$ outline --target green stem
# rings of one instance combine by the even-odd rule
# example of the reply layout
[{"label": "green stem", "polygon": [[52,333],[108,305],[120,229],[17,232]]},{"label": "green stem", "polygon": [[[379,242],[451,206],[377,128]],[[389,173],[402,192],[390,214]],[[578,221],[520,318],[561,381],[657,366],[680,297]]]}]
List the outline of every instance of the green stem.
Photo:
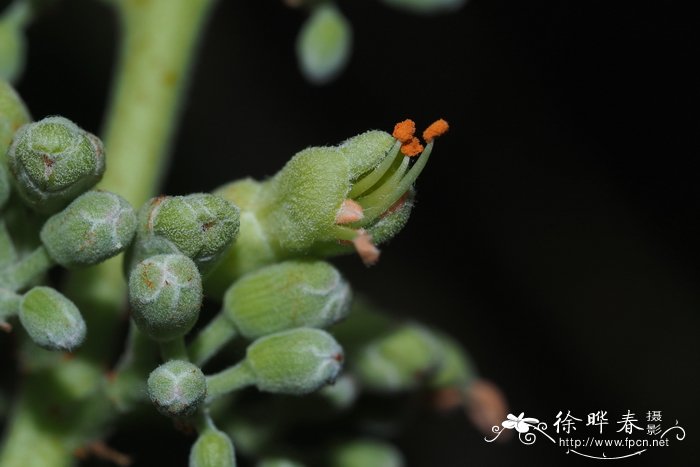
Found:
[{"label": "green stem", "polygon": [[159,343],[160,348],[163,361],[176,360],[180,360],[189,361],[189,358],[186,346],[185,345],[183,336],[169,341]]},{"label": "green stem", "polygon": [[19,261],[0,272],[0,287],[16,291],[25,287],[48,270],[54,263],[43,246],[40,246],[31,253]]},{"label": "green stem", "polygon": [[159,183],[164,167],[164,158],[169,149],[171,136],[179,113],[180,97],[184,88],[194,49],[201,29],[212,0],[124,0],[120,3],[124,29],[124,44],[121,54],[121,65],[106,127],[105,140],[109,167],[101,184],[103,188],[117,192],[137,207],[153,195]]},{"label": "green stem", "polygon": [[126,349],[108,381],[107,389],[109,398],[119,411],[126,412],[146,399],[146,381],[150,372],[159,365],[157,344],[145,334],[138,330],[135,324],[131,321]]},{"label": "green stem", "polygon": [[[106,128],[106,151],[109,166],[100,188],[117,192],[137,207],[155,193],[164,167],[186,80],[193,57],[194,50],[213,0],[123,0],[117,3],[121,11],[124,33],[120,64]],[[51,379],[67,377],[71,366],[81,363],[100,372],[112,352],[115,334],[123,308],[126,289],[119,259],[114,259],[71,275],[67,292],[85,313],[89,331],[88,340],[72,362],[60,362],[48,372],[28,375],[26,385],[45,387]],[[0,466],[5,467],[62,467],[74,464],[72,449],[100,434],[114,416],[113,410],[95,410],[86,415],[91,423],[78,423],[67,419],[56,434],[45,430],[46,421],[33,415],[33,407],[42,405],[46,396],[45,391],[22,391],[16,405],[17,409],[9,422],[5,442],[0,450]],[[104,390],[96,393],[71,395],[60,406],[101,407],[108,399]],[[63,441],[69,435],[72,442]]]},{"label": "green stem", "polygon": [[15,247],[11,237],[8,231],[5,223],[3,219],[0,219],[0,269],[7,265],[15,262],[17,258]]},{"label": "green stem", "polygon": [[207,400],[211,401],[219,397],[247,386],[255,384],[256,379],[255,375],[247,362],[243,360],[235,366],[213,375],[207,377]]},{"label": "green stem", "polygon": [[13,291],[8,289],[0,288],[0,321],[8,317],[16,315],[22,297],[18,294]]},{"label": "green stem", "polygon": [[190,344],[188,348],[191,359],[197,365],[201,367],[222,348],[235,337],[237,333],[231,321],[221,311],[196,337]]}]

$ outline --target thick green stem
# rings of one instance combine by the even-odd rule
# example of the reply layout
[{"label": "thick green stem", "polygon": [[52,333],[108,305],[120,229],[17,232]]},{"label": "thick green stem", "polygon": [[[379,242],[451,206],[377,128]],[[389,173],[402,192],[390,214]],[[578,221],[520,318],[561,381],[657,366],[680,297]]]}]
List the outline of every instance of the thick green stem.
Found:
[{"label": "thick green stem", "polygon": [[222,348],[236,336],[236,331],[232,323],[223,313],[219,313],[196,337],[191,343],[188,348],[191,359],[197,365],[201,367]]},{"label": "thick green stem", "polygon": [[13,291],[8,289],[0,288],[0,322],[7,318],[15,315],[18,311],[20,302],[22,297]]},{"label": "thick green stem", "polygon": [[[137,207],[154,194],[167,161],[166,157],[176,122],[182,94],[193,57],[193,52],[213,0],[122,0],[117,2],[123,22],[124,38],[115,90],[106,125],[106,150],[108,166],[101,188],[117,192]],[[119,260],[114,259],[72,275],[68,285],[68,293],[84,312],[89,331],[88,340],[72,362],[60,362],[48,372],[30,375],[25,382],[26,387],[45,387],[48,380],[65,378],[71,367],[79,363],[94,369],[97,381],[107,358],[112,354],[115,332],[124,303],[125,287]],[[32,418],[32,408],[43,404],[45,391],[25,391],[21,395],[9,424],[5,442],[0,453],[0,466],[5,467],[62,467],[74,464],[72,449],[100,434],[114,416],[110,409],[93,410],[86,414],[89,423],[79,423],[67,418],[56,433],[46,431],[42,418]],[[68,395],[59,406],[102,407],[108,400],[104,390],[88,394]],[[67,436],[73,441],[65,442]]]},{"label": "thick green stem", "polygon": [[156,342],[138,330],[133,321],[130,326],[129,335],[126,349],[108,381],[107,389],[109,398],[119,411],[127,412],[135,405],[146,400],[146,381],[150,372],[157,367],[159,362]]},{"label": "thick green stem", "polygon": [[122,0],[122,16],[124,27],[124,45],[122,49],[121,64],[105,134],[108,169],[101,184],[104,189],[116,191],[136,207],[146,201],[156,190],[164,168],[164,156],[169,150],[170,140],[178,114],[180,99],[187,77],[193,50],[212,0]]},{"label": "thick green stem", "polygon": [[210,401],[229,393],[250,385],[255,384],[256,379],[255,375],[247,362],[244,360],[236,365],[221,372],[207,377],[207,399]]},{"label": "thick green stem", "polygon": [[184,341],[182,337],[165,342],[161,342],[160,345],[161,354],[163,361],[176,360],[180,360],[189,361],[189,357],[187,351]]},{"label": "thick green stem", "polygon": [[3,219],[0,219],[0,269],[15,262],[17,258],[16,252],[14,244]]},{"label": "thick green stem", "polygon": [[54,265],[45,248],[41,246],[19,261],[0,272],[0,287],[15,291],[24,288]]}]

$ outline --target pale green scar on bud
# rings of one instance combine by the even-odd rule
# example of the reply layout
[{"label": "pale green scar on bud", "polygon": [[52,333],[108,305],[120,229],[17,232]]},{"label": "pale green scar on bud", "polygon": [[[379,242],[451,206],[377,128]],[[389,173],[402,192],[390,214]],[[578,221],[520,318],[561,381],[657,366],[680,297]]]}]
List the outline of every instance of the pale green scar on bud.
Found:
[{"label": "pale green scar on bud", "polygon": [[302,327],[325,328],[345,318],[349,311],[351,293],[349,285],[335,268],[326,262],[318,261],[314,262],[288,261],[260,269],[243,277],[228,290],[224,298],[224,310],[229,319],[233,322],[238,332],[245,337],[251,339],[288,329]]},{"label": "pale green scar on bud", "polygon": [[321,330],[305,328],[299,328],[262,337],[251,344],[247,349],[246,361],[255,376],[255,383],[259,390],[267,392],[300,395],[310,393],[327,384],[333,383],[341,371],[344,357],[342,348],[329,333]]},{"label": "pale green scar on bud", "polygon": [[18,192],[27,204],[37,211],[44,213],[52,213],[58,211],[78,196],[95,185],[101,178],[105,169],[105,161],[103,145],[97,137],[81,129],[68,119],[61,117],[48,117],[38,122],[25,125],[19,129],[15,135],[8,154],[8,164]]},{"label": "pale green scar on bud", "polygon": [[131,241],[136,228],[136,215],[130,204],[120,196],[109,192],[91,191],[80,196],[64,209],[47,220],[42,229],[40,235],[42,241],[52,259],[57,263],[67,268],[96,264],[116,255],[127,248]]},{"label": "pale green scar on bud", "polygon": [[205,399],[207,391],[206,377],[198,367],[188,362],[179,360],[171,360],[161,365],[150,374],[147,384],[149,397],[158,410],[166,415],[174,417],[181,417],[192,415],[201,405]]},{"label": "pale green scar on bud", "polygon": [[189,461],[189,467],[236,467],[234,447],[229,437],[221,431],[214,428],[207,428],[199,437],[191,449]]},{"label": "pale green scar on bud", "polygon": [[198,317],[202,299],[202,286],[200,273],[193,261],[184,255],[169,254],[153,256],[139,263],[132,271],[129,278],[129,300],[135,322],[141,331],[158,341],[168,341],[185,335],[194,325]]},{"label": "pale green scar on bud", "polygon": [[76,348],[84,341],[86,334],[86,325],[77,307],[68,299],[52,288],[40,286],[32,289],[24,295],[20,303],[19,319],[32,341],[41,347],[51,350],[58,350],[69,351]]},{"label": "pale green scar on bud", "polygon": [[145,204],[139,212],[138,231],[130,256],[131,266],[149,256],[164,253],[180,253],[192,259],[203,272],[213,265],[233,242],[238,234],[240,223],[238,207],[219,196],[203,193],[184,196],[165,196],[154,198]]}]

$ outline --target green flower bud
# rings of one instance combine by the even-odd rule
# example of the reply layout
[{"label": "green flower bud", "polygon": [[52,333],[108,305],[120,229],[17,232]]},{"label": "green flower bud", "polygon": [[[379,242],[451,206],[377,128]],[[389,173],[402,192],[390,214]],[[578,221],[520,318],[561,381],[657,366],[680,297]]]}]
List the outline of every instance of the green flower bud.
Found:
[{"label": "green flower bud", "polygon": [[23,29],[29,19],[30,13],[30,6],[28,2],[24,1],[17,1],[8,7],[0,18],[0,79],[15,81],[23,71],[24,67],[26,52],[26,40]]},{"label": "green flower bud", "polygon": [[52,213],[61,209],[78,196],[96,184],[101,178],[105,169],[104,149],[100,140],[95,136],[81,129],[69,120],[62,117],[48,117],[38,122],[25,125],[18,130],[9,149],[8,158],[9,167],[19,193],[28,205],[37,211],[44,213]]},{"label": "green flower bud", "polygon": [[469,356],[457,341],[445,335],[438,335],[437,338],[442,351],[441,353],[442,357],[439,367],[430,382],[431,386],[438,388],[454,386],[465,387],[469,385],[477,375],[475,367]]},{"label": "green flower bud", "polygon": [[442,360],[442,349],[438,341],[427,329],[418,325],[412,324],[402,326],[389,334],[372,342],[359,352],[354,362],[354,367],[356,375],[362,384],[370,389],[380,391],[395,391],[413,389],[432,376],[438,368]]},{"label": "green flower bud", "polygon": [[37,345],[50,350],[71,350],[77,347],[84,341],[86,334],[86,325],[77,307],[68,299],[52,288],[40,286],[33,288],[24,295],[20,304],[19,318],[21,323],[30,337]]},{"label": "green flower bud", "polygon": [[147,382],[149,398],[162,414],[174,417],[181,417],[191,415],[201,406],[205,399],[207,391],[206,378],[200,369],[191,363],[180,360],[170,360],[152,371]]},{"label": "green flower bud", "polygon": [[354,378],[348,375],[342,375],[337,379],[333,385],[326,386],[319,391],[319,395],[329,402],[332,407],[342,410],[349,408],[356,400],[359,395],[359,388]]},{"label": "green flower bud", "polygon": [[7,169],[4,163],[0,161],[0,210],[4,207],[6,203],[9,198],[11,191],[11,187],[10,180]]},{"label": "green flower bud", "polygon": [[257,465],[257,467],[305,467],[305,465],[296,461],[288,459],[282,458],[268,458],[260,461]]},{"label": "green flower bud", "polygon": [[217,429],[207,428],[199,437],[191,449],[189,463],[189,467],[235,467],[236,463],[234,447],[228,435]]},{"label": "green flower bud", "polygon": [[0,288],[0,331],[9,331],[13,328],[6,320],[19,312],[20,305],[22,297],[11,290]]},{"label": "green flower bud", "polygon": [[332,80],[342,71],[349,59],[352,46],[352,30],[350,24],[336,7],[330,4],[322,4],[313,9],[311,15],[304,24],[297,39],[296,50],[300,68],[305,77],[311,82],[317,84],[323,84]]},{"label": "green flower bud", "polygon": [[327,384],[334,382],[340,372],[344,358],[342,349],[332,336],[321,330],[305,328],[298,328],[263,337],[255,341],[248,347],[246,361],[255,375],[255,382],[259,390],[267,392],[300,395],[312,392]]},{"label": "green flower bud", "polygon": [[139,213],[139,227],[137,239],[130,255],[131,266],[152,255],[166,253],[180,253],[192,259],[203,272],[216,262],[236,238],[240,225],[239,210],[234,204],[218,196],[204,193],[199,193],[186,196],[164,197],[153,198],[143,206]]},{"label": "green flower bud", "polygon": [[[225,252],[222,260],[207,277],[206,282],[207,291],[219,297],[223,296],[228,287],[239,277],[262,266],[277,262],[277,253],[272,248],[256,214],[260,204],[259,200],[263,193],[262,184],[250,178],[246,178],[226,185],[216,190],[215,194],[237,205],[240,209],[240,233],[235,244]],[[245,245],[245,248],[236,248],[237,244]]]},{"label": "green flower bud", "polygon": [[461,7],[466,3],[466,0],[383,0],[383,2],[395,8],[421,14],[430,14],[455,11]]},{"label": "green flower bud", "polygon": [[168,341],[185,335],[194,325],[198,317],[202,299],[202,291],[201,276],[194,262],[184,255],[171,254],[167,255],[156,255],[141,262],[132,270],[129,280],[129,299],[135,322],[141,331],[158,341]]},{"label": "green flower bud", "polygon": [[113,193],[100,191],[90,191],[78,197],[62,211],[54,215],[45,222],[40,234],[41,240],[53,260],[67,268],[96,264],[116,255],[125,249],[130,244],[136,228],[136,215],[130,204],[123,198]]},{"label": "green flower bud", "polygon": [[346,317],[349,309],[351,295],[349,286],[336,269],[328,263],[288,261],[260,269],[241,278],[227,292],[224,299],[224,310],[227,316],[234,324],[239,333],[245,337],[252,339],[276,332],[301,327],[324,328]]},{"label": "green flower bud", "polygon": [[0,160],[5,161],[5,154],[10,145],[13,136],[20,127],[30,121],[30,117],[27,108],[11,85],[6,81],[0,79],[0,156]]},{"label": "green flower bud", "polygon": [[405,462],[400,452],[393,446],[384,442],[372,440],[358,440],[335,447],[331,452],[329,465],[332,467],[403,467]]},{"label": "green flower bud", "polygon": [[[323,257],[356,250],[366,265],[378,261],[379,251],[375,245],[396,235],[406,223],[412,207],[413,185],[426,165],[434,144],[433,140],[448,130],[445,120],[436,121],[423,134],[428,143],[425,149],[414,135],[415,125],[409,119],[397,125],[393,135],[379,131],[370,131],[350,139],[336,147],[311,147],[298,153],[272,178],[264,182],[245,180],[222,187],[217,193],[241,206],[243,231],[241,236],[212,275],[211,282],[216,292],[221,290],[222,284],[230,284],[242,274],[276,261],[291,258],[309,256]],[[409,159],[420,154],[413,164]]]},{"label": "green flower bud", "polygon": [[[0,79],[0,209],[4,206],[10,194],[10,179],[7,167],[6,154],[14,134],[19,128],[30,120],[28,112],[23,103],[13,88],[7,82]],[[3,42],[0,38],[0,44]]]}]

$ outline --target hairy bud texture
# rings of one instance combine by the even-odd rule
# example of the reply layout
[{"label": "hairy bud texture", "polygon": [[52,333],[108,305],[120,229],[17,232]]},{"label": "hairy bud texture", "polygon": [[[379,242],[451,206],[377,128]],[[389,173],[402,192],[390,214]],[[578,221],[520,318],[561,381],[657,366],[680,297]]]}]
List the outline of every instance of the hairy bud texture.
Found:
[{"label": "hairy bud texture", "polygon": [[235,283],[227,292],[224,298],[224,311],[241,335],[251,339],[284,330],[301,327],[325,328],[347,316],[349,309],[351,294],[349,285],[335,268],[326,262],[319,261],[313,262],[289,261],[263,268],[248,274]]},{"label": "hairy bud texture", "polygon": [[198,367],[188,362],[179,360],[171,360],[161,365],[152,372],[148,379],[148,393],[151,400],[158,410],[166,415],[174,417],[181,417],[193,414],[205,400],[207,389],[206,378]]},{"label": "hairy bud texture", "polygon": [[49,287],[39,286],[32,289],[24,295],[20,303],[19,319],[21,323],[34,343],[48,350],[65,350],[69,351],[77,347],[84,341],[86,334],[86,325],[78,309],[72,302],[57,291]]},{"label": "hairy bud texture", "polygon": [[129,256],[128,267],[132,267],[137,263],[150,256],[163,253],[180,253],[192,259],[202,272],[208,270],[221,256],[236,238],[239,228],[239,209],[229,201],[211,194],[198,193],[185,196],[164,196],[153,198],[143,206],[139,212],[139,217],[137,237]]},{"label": "hairy bud texture", "polygon": [[38,122],[25,125],[19,129],[15,135],[8,154],[8,164],[18,192],[27,204],[38,212],[52,213],[61,209],[78,196],[95,185],[101,178],[105,169],[104,149],[100,140],[95,136],[81,129],[68,119],[61,117],[48,117]]},{"label": "hairy bud texture", "polygon": [[221,431],[214,428],[208,428],[201,433],[191,450],[189,462],[189,467],[236,467],[234,448],[229,436]]},{"label": "hairy bud texture", "polygon": [[340,372],[344,358],[342,348],[327,332],[316,329],[299,328],[263,337],[257,340],[248,347],[245,360],[255,376],[255,384],[261,391],[277,393],[300,395],[312,392],[327,384],[334,382]]},{"label": "hairy bud texture", "polygon": [[66,268],[96,264],[116,255],[125,249],[130,244],[136,228],[136,215],[130,204],[120,196],[109,192],[97,191],[90,191],[78,197],[67,207],[47,220],[42,229],[40,235],[42,241],[52,259]]},{"label": "hairy bud texture", "polygon": [[391,238],[403,228],[412,209],[413,184],[426,165],[436,137],[447,131],[447,123],[442,119],[427,128],[423,135],[427,145],[425,149],[414,135],[415,125],[409,120],[398,125],[393,135],[380,131],[370,131],[350,139],[338,146],[308,148],[298,153],[272,178],[263,182],[246,179],[221,187],[216,193],[241,207],[241,237],[214,272],[209,283],[214,293],[220,293],[234,280],[247,271],[281,259],[304,256],[324,257],[355,250],[367,265],[375,263],[380,256],[376,245]]},{"label": "hairy bud texture", "polygon": [[201,276],[194,262],[186,256],[177,254],[157,255],[140,262],[132,271],[129,280],[129,299],[135,322],[139,329],[157,341],[168,341],[185,335],[197,321],[202,300],[202,291]]}]

